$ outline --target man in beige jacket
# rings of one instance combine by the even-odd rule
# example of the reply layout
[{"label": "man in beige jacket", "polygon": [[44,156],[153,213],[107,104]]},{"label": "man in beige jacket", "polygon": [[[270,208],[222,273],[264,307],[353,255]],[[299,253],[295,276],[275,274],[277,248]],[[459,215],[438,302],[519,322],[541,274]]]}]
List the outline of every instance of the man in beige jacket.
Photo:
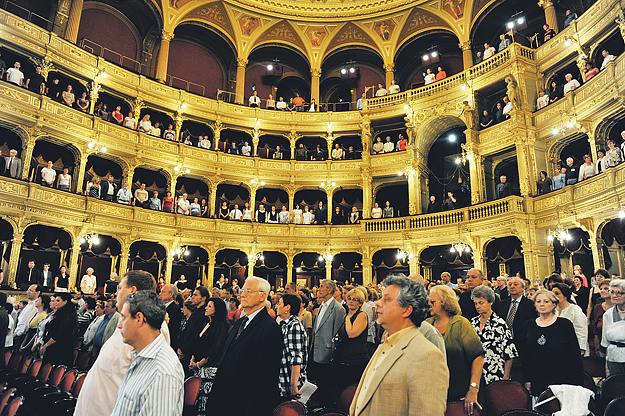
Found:
[{"label": "man in beige jacket", "polygon": [[367,416],[392,415],[415,416],[419,415],[444,416],[449,380],[449,373],[443,353],[422,335],[418,328],[426,317],[430,302],[422,284],[400,275],[391,275],[382,283],[385,287],[381,299],[376,302],[378,323],[387,331],[384,341],[378,348],[369,363],[361,379],[350,408],[350,416]]}]

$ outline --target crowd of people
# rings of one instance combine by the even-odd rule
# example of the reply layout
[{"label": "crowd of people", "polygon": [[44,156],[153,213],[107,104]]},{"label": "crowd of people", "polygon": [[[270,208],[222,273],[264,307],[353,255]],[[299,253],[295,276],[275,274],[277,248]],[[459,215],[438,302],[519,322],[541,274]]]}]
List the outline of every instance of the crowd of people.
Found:
[{"label": "crowd of people", "polygon": [[[267,280],[248,276],[242,285],[221,275],[211,292],[198,281],[193,285],[182,276],[172,285],[143,271],[130,271],[113,287],[99,288],[91,294],[61,292],[48,296],[40,284],[29,285],[23,303],[0,293],[0,324],[6,312],[8,330],[5,347],[30,352],[56,364],[73,365],[75,343],[94,358],[76,406],[75,415],[136,415],[139,409],[170,409],[163,414],[181,414],[184,377],[195,374],[201,381],[197,402],[199,415],[269,415],[278,403],[301,397],[303,385],[313,382],[318,388],[307,405],[333,407],[343,389],[358,384],[351,406],[352,413],[372,415],[398,408],[403,415],[416,406],[427,415],[443,415],[447,401],[463,401],[468,414],[485,403],[481,393],[486,385],[512,377],[513,361],[520,359],[523,383],[533,396],[538,396],[552,384],[583,385],[582,357],[592,355],[606,358],[608,375],[625,374],[625,280],[600,268],[588,279],[576,265],[573,280],[560,272],[534,281],[516,276],[498,276],[488,281],[480,269],[470,269],[464,280],[444,271],[438,280],[426,281],[421,276],[392,274],[379,284],[362,284],[324,280],[311,287],[294,283],[275,288]],[[242,380],[249,381],[255,388],[233,389]],[[390,388],[402,379],[402,389]],[[375,370],[380,366],[386,367],[381,374]]]}]

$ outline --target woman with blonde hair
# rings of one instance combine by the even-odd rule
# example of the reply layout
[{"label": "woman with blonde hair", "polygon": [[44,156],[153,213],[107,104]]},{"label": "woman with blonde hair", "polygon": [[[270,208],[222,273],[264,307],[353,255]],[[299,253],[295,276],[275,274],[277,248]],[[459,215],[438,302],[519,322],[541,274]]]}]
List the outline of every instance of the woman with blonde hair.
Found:
[{"label": "woman with blonde hair", "polygon": [[567,319],[557,317],[558,299],[554,293],[545,289],[538,289],[533,299],[539,318],[527,321],[524,326],[524,334],[522,338],[525,342],[524,351],[522,358],[523,379],[526,387],[534,396],[538,396],[551,385],[567,384],[574,385],[583,385],[583,373],[581,352],[573,323]]},{"label": "woman with blonde hair", "polygon": [[152,129],[152,127],[149,114],[145,114],[140,123],[139,124],[139,131],[145,133],[149,133]]},{"label": "woman with blonde hair", "polygon": [[447,401],[454,401],[463,400],[466,413],[471,415],[474,406],[481,407],[478,402],[478,396],[484,361],[484,351],[481,341],[471,323],[461,315],[461,310],[456,295],[452,289],[445,285],[438,285],[431,288],[429,296],[431,318],[425,320],[434,326],[443,336],[446,348],[447,362],[450,373],[450,380]]}]

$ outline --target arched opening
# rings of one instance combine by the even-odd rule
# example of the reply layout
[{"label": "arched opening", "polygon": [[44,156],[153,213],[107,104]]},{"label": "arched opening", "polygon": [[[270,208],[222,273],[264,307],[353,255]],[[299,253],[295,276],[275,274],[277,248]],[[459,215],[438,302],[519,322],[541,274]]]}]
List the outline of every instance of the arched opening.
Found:
[{"label": "arched opening", "polygon": [[[306,136],[297,140],[296,143],[295,159],[299,161],[310,160],[326,160],[328,153],[327,145],[327,140],[324,138],[316,136]],[[317,146],[323,153],[322,159],[317,153]],[[301,144],[304,150],[305,151],[298,151],[300,148]]]},{"label": "arched opening", "polygon": [[574,166],[578,166],[584,162],[583,156],[587,154],[591,156],[591,151],[589,142],[587,134],[581,134],[579,138],[576,139],[568,144],[561,150],[560,155],[560,167],[567,167],[567,158],[572,157],[574,161]]},{"label": "arched opening", "polygon": [[[232,45],[208,26],[188,22],[176,27],[173,38],[170,44],[167,72],[169,85],[211,98],[217,98],[217,90],[227,90],[228,72],[234,61],[236,53]],[[189,56],[193,56],[193,64],[189,65]]]},{"label": "arched opening", "polygon": [[[399,142],[403,139],[408,137],[405,126],[405,120],[401,117],[396,117],[372,122],[371,126],[374,133],[372,136],[373,142],[371,145],[371,154],[388,153],[398,151],[400,147]],[[385,145],[388,141],[392,145]],[[382,143],[381,146],[376,143]]]},{"label": "arched opening", "polygon": [[584,84],[584,79],[581,75],[577,62],[573,61],[568,64],[562,69],[557,71],[548,81],[548,86],[551,90],[552,82],[556,82],[556,84],[561,86],[567,83],[565,77],[568,73],[572,75],[572,79],[576,79],[580,84]]},{"label": "arched opening", "polygon": [[1,218],[0,219],[0,241],[1,245],[0,252],[0,272],[4,278],[0,284],[1,287],[8,287],[8,264],[10,260],[11,249],[12,245],[13,233],[13,227],[11,223]]},{"label": "arched opening", "polygon": [[[290,143],[286,137],[279,135],[262,135],[259,139],[259,143],[257,153],[261,158],[273,159],[290,160],[291,156]],[[282,155],[280,159],[277,155],[278,153]],[[278,145],[279,147],[279,153],[278,150]]]},{"label": "arched opening", "polygon": [[294,281],[298,284],[303,284],[307,287],[319,286],[318,285],[320,281],[326,278],[325,262],[318,252],[302,252],[295,255],[293,262]]},{"label": "arched opening", "polygon": [[[303,212],[307,209],[314,214],[319,207],[319,203],[321,202],[323,207],[327,209],[326,205],[327,199],[326,192],[319,190],[305,189],[307,190],[301,190],[296,192],[294,196],[294,202],[295,208],[299,207]],[[314,218],[312,224],[316,223],[320,224],[324,224],[327,220],[327,213],[323,221],[322,219]]]},{"label": "arched opening", "polygon": [[[618,260],[624,258],[625,248],[625,221],[619,218],[615,218],[606,223],[601,230],[602,250],[605,266],[609,273],[622,276],[625,271],[622,262]],[[616,258],[616,261],[611,260]],[[598,268],[600,265],[596,265]]]},{"label": "arched opening", "polygon": [[619,30],[615,30],[611,35],[600,43],[596,48],[592,57],[591,58],[591,62],[593,62],[595,67],[600,69],[602,67],[604,59],[605,59],[602,53],[605,49],[608,53],[608,54],[617,57],[622,54],[625,49],[625,44]]},{"label": "arched opening", "polygon": [[447,193],[452,191],[457,201],[456,208],[470,205],[471,201],[469,163],[462,163],[462,146],[466,141],[463,127],[453,127],[439,135],[430,149],[428,154],[429,186],[429,196],[436,196],[436,200],[440,205],[447,197]]},{"label": "arched opening", "polygon": [[506,274],[513,276],[519,273],[525,277],[525,271],[524,260],[522,252],[522,244],[519,238],[515,236],[509,236],[493,239],[487,244],[485,250],[486,263],[487,267],[486,273],[488,278],[495,277]]},{"label": "arched opening", "polygon": [[21,155],[22,149],[22,140],[20,136],[13,131],[9,129],[4,127],[0,127],[0,156],[5,157],[10,156],[10,150],[16,150],[18,159]]},{"label": "arched opening", "polygon": [[335,160],[344,160],[361,159],[362,155],[362,143],[360,135],[346,135],[335,138],[332,144],[332,150],[335,150],[337,144],[342,151],[342,157],[338,159],[335,158],[331,151],[331,157]]},{"label": "arched opening", "polygon": [[363,285],[362,274],[362,254],[355,252],[341,252],[334,255],[332,260],[333,280],[343,283],[353,285]]},{"label": "arched opening", "polygon": [[149,115],[149,120],[151,123],[153,129],[157,128],[157,123],[160,130],[160,134],[155,134],[154,130],[148,134],[158,137],[162,137],[164,132],[169,124],[175,125],[174,120],[168,115],[160,111],[155,110],[147,108],[142,108],[139,119],[137,121],[137,126],[141,122],[146,115]]},{"label": "arched opening", "polygon": [[33,150],[32,159],[29,175],[29,179],[37,183],[43,184],[44,182],[41,173],[42,168],[47,167],[49,161],[53,161],[53,169],[57,174],[54,179],[51,187],[56,188],[59,174],[63,173],[63,168],[68,166],[70,175],[71,175],[76,164],[75,155],[76,150],[70,145],[61,145],[44,140],[38,140]]},{"label": "arched opening", "polygon": [[[250,135],[242,131],[231,129],[226,129],[221,132],[220,139],[218,146],[218,150],[229,153],[234,154],[241,154],[241,148],[246,142],[249,146],[252,142],[252,139]],[[229,150],[232,144],[233,142],[237,150],[236,152]],[[252,149],[251,156],[255,156],[255,150],[257,149]]]},{"label": "arched opening", "polygon": [[100,293],[104,294],[104,287],[106,282],[109,278],[111,272],[119,273],[121,260],[121,245],[118,240],[110,236],[102,235],[98,235],[98,244],[93,243],[91,244],[86,240],[81,243],[79,258],[79,270],[77,287],[80,287],[80,282],[86,273],[86,269],[90,267],[93,268],[97,283],[96,290]]},{"label": "arched opening", "polygon": [[379,250],[373,254],[372,260],[373,276],[373,281],[380,284],[390,273],[402,273],[407,276],[410,274],[407,260],[403,257],[398,256],[398,249],[394,248],[388,248]]},{"label": "arched opening", "polygon": [[[340,189],[334,193],[333,198],[332,217],[332,225],[351,224],[349,219],[354,207],[358,213],[360,218],[362,218],[363,198],[363,193],[362,189]],[[335,218],[340,220],[340,222],[335,222]],[[339,210],[337,214],[337,206]]]},{"label": "arched opening", "polygon": [[222,183],[217,186],[216,193],[216,212],[219,212],[220,208],[225,201],[230,211],[237,206],[243,213],[245,204],[249,204],[249,200],[250,196],[249,191],[245,186],[223,183]]},{"label": "arched opening", "polygon": [[[111,176],[113,177],[113,181],[118,189],[121,189],[123,178],[122,179],[123,171],[121,166],[111,159],[104,158],[97,155],[89,155],[87,162],[83,185],[80,183],[81,189],[86,189],[86,184],[93,181],[94,177],[99,177],[101,181],[106,180]],[[112,199],[116,201],[116,198]]]},{"label": "arched opening", "polygon": [[[289,102],[290,98],[294,98],[297,92],[306,102],[310,102],[310,65],[307,59],[300,51],[285,45],[272,44],[259,45],[248,57],[249,62],[246,68],[244,96],[246,106],[248,97],[253,94],[253,88],[257,91],[261,101],[261,108],[266,108],[265,102],[269,94],[273,94],[277,102],[278,97],[283,97],[285,102]],[[270,63],[275,67],[275,71],[268,71],[267,67]]]},{"label": "arched opening", "polygon": [[185,275],[187,281],[190,282],[190,286],[194,288],[207,283],[208,275],[208,254],[206,250],[198,246],[186,246],[184,251],[183,251],[178,255],[174,255],[174,260],[172,264],[171,282],[175,282],[179,280],[181,275]]},{"label": "arched opening", "polygon": [[282,206],[286,206],[289,210],[288,203],[289,199],[288,194],[285,190],[281,189],[263,188],[259,188],[256,193],[256,198],[255,205],[254,209],[257,210],[262,203],[266,211],[271,212],[274,207],[276,212],[280,212]]},{"label": "arched opening", "polygon": [[423,250],[419,255],[419,262],[422,267],[423,275],[431,280],[438,280],[442,272],[447,272],[451,274],[451,281],[456,283],[458,278],[466,279],[467,271],[473,267],[472,251],[451,251],[451,245],[442,245],[440,246],[430,246]]},{"label": "arched opening", "polygon": [[[21,248],[16,283],[18,288],[25,291],[31,282],[37,281],[43,283],[41,274],[44,264],[49,264],[53,276],[57,276],[61,266],[68,266],[73,269],[74,265],[69,265],[71,253],[72,239],[68,232],[60,228],[37,224],[27,227],[24,233],[24,240]],[[31,260],[34,261],[34,267],[32,271],[28,265]]]},{"label": "arched opening", "polygon": [[[333,51],[325,57],[321,68],[322,76],[320,84],[321,101],[328,104],[328,110],[339,111],[353,110],[358,99],[368,86],[381,84],[385,85],[384,61],[377,51],[363,46],[350,45]],[[349,72],[353,68],[355,72]]]},{"label": "arched opening", "polygon": [[188,201],[193,202],[197,197],[197,201],[200,205],[200,216],[204,217],[208,217],[210,212],[208,207],[209,193],[208,185],[204,182],[198,179],[181,176],[176,180],[176,188],[174,200],[178,202],[178,197],[186,193]]},{"label": "arched opening", "polygon": [[129,270],[142,270],[152,274],[158,282],[161,277],[164,278],[165,268],[165,263],[167,255],[166,249],[159,243],[147,241],[135,241],[130,247]]},{"label": "arched opening", "polygon": [[497,199],[496,187],[501,181],[501,176],[506,176],[506,182],[511,184],[511,195],[520,195],[520,186],[518,166],[516,156],[504,159],[494,167],[493,174],[493,178],[491,184],[491,186],[486,189],[490,188],[491,193],[487,192],[489,194],[489,199]]},{"label": "arched opening", "polygon": [[31,22],[45,30],[52,30],[53,21],[52,6],[53,2],[49,1],[33,0],[23,0],[18,3],[14,1],[7,1],[0,3],[0,8],[4,9],[13,14]]},{"label": "arched opening", "polygon": [[[150,170],[146,168],[136,168],[132,180],[131,190],[133,198],[137,189],[141,188],[141,184],[145,184],[145,189],[148,193],[148,197],[151,197],[153,192],[157,191],[161,199],[168,189],[168,179],[162,171]],[[177,184],[177,186],[180,182],[180,177]]]},{"label": "arched opening", "polygon": [[188,137],[190,142],[192,146],[197,147],[203,147],[199,145],[199,136],[205,137],[209,140],[210,144],[207,148],[214,149],[214,134],[211,128],[206,124],[194,121],[189,120],[185,120],[182,124],[181,131],[183,136]]},{"label": "arched opening", "polygon": [[[18,62],[20,63],[20,71],[24,74],[23,83],[24,85],[27,80],[29,75],[35,73],[35,67],[30,59],[18,53],[3,47],[1,59],[5,62],[7,68],[13,68],[15,63]],[[6,70],[5,73],[5,78],[2,80],[6,81]]]},{"label": "arched opening", "polygon": [[288,280],[287,271],[287,259],[285,255],[279,252],[273,251],[263,251],[261,256],[254,262],[254,276],[261,277],[268,281],[273,288],[284,287]]},{"label": "arched opening", "polygon": [[383,211],[386,206],[386,202],[388,201],[393,209],[393,217],[400,217],[409,215],[408,205],[409,207],[408,190],[408,185],[406,180],[405,182],[386,185],[378,189],[375,196],[374,202],[376,202]]},{"label": "arched opening", "polygon": [[227,278],[229,283],[232,283],[234,279],[237,279],[239,287],[243,287],[247,273],[248,257],[243,251],[234,249],[222,249],[216,253],[215,267],[214,269],[213,286],[215,286],[221,277]]},{"label": "arched opening", "polygon": [[581,267],[582,271],[585,276],[593,276],[595,268],[592,255],[590,239],[589,234],[580,228],[574,228],[566,230],[570,238],[561,242],[558,238],[553,239],[553,245],[555,265],[556,272],[564,272],[571,277],[573,276],[573,271],[570,267],[577,265]]},{"label": "arched opening", "polygon": [[[123,120],[131,111],[134,114],[131,107],[127,101],[111,93],[111,94],[101,91],[99,93],[98,100],[94,108],[94,115],[102,117],[100,110],[108,114],[108,121],[117,125],[123,125]],[[118,122],[112,114],[118,107],[120,107],[119,111],[122,115],[122,121]],[[161,125],[161,132],[163,129]]]},{"label": "arched opening", "polygon": [[[454,75],[463,71],[462,51],[459,46],[460,42],[456,35],[446,30],[430,30],[415,36],[401,45],[395,57],[395,80],[402,90],[408,90],[425,85],[425,75],[428,69],[434,74],[438,73],[439,66],[444,71],[447,77]],[[429,59],[425,65],[421,57],[433,51],[437,52],[439,62],[433,63]]]},{"label": "arched opening", "polygon": [[[89,92],[83,83],[66,75],[63,73],[55,71],[51,71],[48,75],[48,82],[46,82],[46,86],[48,89],[48,96],[52,99],[60,103],[66,104],[65,103],[62,97],[63,92],[67,90],[68,86],[71,86],[75,101],[70,108],[78,109],[77,102],[84,92],[89,100]],[[58,79],[58,85],[55,80],[55,79]]]}]

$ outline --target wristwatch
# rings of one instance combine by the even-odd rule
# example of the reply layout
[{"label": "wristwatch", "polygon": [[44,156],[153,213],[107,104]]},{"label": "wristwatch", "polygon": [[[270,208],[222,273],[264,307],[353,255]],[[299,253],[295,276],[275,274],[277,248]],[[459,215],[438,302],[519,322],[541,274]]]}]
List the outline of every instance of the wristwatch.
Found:
[{"label": "wristwatch", "polygon": [[471,382],[470,385],[470,387],[472,387],[478,390],[479,390],[479,387],[477,383],[473,382]]}]

